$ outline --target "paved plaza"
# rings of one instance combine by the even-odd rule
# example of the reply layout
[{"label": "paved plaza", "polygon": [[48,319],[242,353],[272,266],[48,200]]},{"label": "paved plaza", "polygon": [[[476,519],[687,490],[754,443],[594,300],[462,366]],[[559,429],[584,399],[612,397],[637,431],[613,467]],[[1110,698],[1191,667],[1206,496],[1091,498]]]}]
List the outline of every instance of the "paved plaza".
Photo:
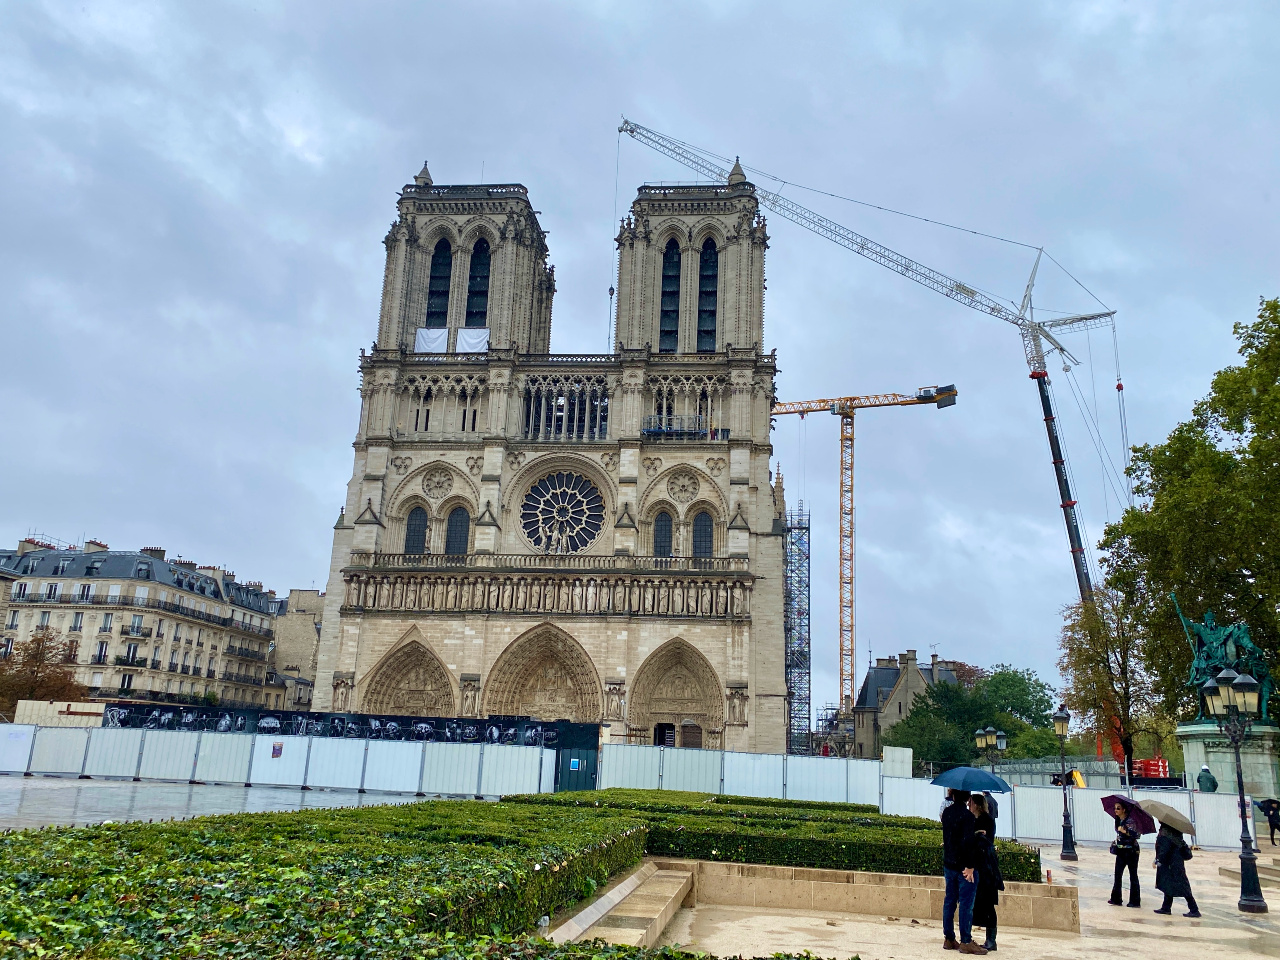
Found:
[{"label": "paved plaza", "polygon": [[[1054,881],[1080,888],[1081,934],[1015,929],[1000,930],[997,956],[1057,960],[1158,958],[1162,960],[1204,960],[1206,954],[1280,957],[1280,889],[1264,888],[1273,913],[1260,917],[1243,915],[1235,908],[1240,884],[1218,876],[1219,866],[1238,866],[1238,853],[1199,850],[1186,866],[1204,918],[1192,921],[1180,916],[1186,910],[1182,900],[1175,901],[1174,916],[1166,918],[1151,913],[1162,901],[1155,887],[1150,843],[1142,851],[1142,908],[1108,906],[1114,860],[1104,846],[1081,847],[1078,864],[1058,862],[1056,847],[1043,849],[1043,864],[1052,871]],[[702,905],[678,911],[659,942],[722,956],[768,956],[776,952],[800,953],[806,950],[821,958],[861,956],[861,960],[921,960],[957,956],[943,951],[940,921],[747,907]],[[1280,848],[1272,848],[1264,841],[1260,862],[1268,863]]]},{"label": "paved plaza", "polygon": [[185,819],[202,815],[361,806],[413,802],[418,799],[412,795],[319,790],[303,791],[296,787],[214,785],[45,777],[0,776],[0,829],[18,829],[56,825],[77,825],[114,821]]}]

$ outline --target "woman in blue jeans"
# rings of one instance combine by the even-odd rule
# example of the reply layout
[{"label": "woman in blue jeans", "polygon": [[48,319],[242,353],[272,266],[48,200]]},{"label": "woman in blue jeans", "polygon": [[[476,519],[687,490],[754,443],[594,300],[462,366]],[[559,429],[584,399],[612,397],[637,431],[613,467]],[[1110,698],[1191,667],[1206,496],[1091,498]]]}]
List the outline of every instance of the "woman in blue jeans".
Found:
[{"label": "woman in blue jeans", "polygon": [[[974,902],[977,889],[976,864],[972,862],[973,849],[972,836],[976,819],[968,808],[969,791],[949,789],[947,793],[949,804],[942,813],[945,891],[943,910],[944,949],[954,949],[966,954],[984,955],[988,952],[982,947],[972,942],[972,923]],[[959,940],[956,939],[954,922],[957,909],[959,914]]]}]

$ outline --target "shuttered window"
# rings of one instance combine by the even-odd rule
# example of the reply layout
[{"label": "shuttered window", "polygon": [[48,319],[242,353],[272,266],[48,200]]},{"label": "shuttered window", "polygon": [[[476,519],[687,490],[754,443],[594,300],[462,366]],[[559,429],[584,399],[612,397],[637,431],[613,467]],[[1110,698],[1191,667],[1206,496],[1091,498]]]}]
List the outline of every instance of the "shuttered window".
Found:
[{"label": "shuttered window", "polygon": [[660,323],[658,351],[662,353],[676,353],[678,345],[681,256],[678,242],[673,238],[668,243],[664,251],[661,282]]},{"label": "shuttered window", "polygon": [[465,327],[485,327],[487,323],[487,305],[489,290],[490,268],[490,247],[487,239],[481,238],[475,244],[471,257],[465,320]]},{"label": "shuttered window", "polygon": [[447,239],[441,239],[437,244],[432,256],[428,290],[426,315],[424,326],[431,328],[441,328],[447,325],[448,304],[452,266],[452,249]]},{"label": "shuttered window", "polygon": [[702,353],[716,352],[717,329],[718,253],[713,239],[707,238],[703,245],[700,255],[698,314],[697,321],[697,352]]}]

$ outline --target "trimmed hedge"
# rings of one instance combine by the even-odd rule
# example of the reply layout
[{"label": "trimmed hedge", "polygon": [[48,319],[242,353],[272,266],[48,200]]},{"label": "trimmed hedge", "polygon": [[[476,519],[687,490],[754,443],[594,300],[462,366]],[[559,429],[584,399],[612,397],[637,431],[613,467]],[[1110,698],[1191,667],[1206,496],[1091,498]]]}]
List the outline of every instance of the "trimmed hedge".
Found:
[{"label": "trimmed hedge", "polygon": [[[733,803],[718,804],[711,795],[661,791],[609,790],[505,798],[533,805],[598,809],[616,814],[626,812],[645,820],[650,827],[645,850],[649,855],[725,861],[919,875],[943,875],[942,827],[937,821],[835,810],[828,813],[806,806],[794,811],[775,803],[752,807],[750,798],[733,798]],[[1039,850],[1010,841],[996,841],[1005,880],[1036,882],[1042,880]]]},{"label": "trimmed hedge", "polygon": [[591,894],[609,876],[640,860],[647,829],[641,820],[593,811],[558,810],[554,815],[526,805],[439,801],[408,805],[211,817],[166,824],[128,824],[21,832],[0,837],[0,955],[166,958],[181,956],[394,956],[441,939],[527,932],[540,918]]}]

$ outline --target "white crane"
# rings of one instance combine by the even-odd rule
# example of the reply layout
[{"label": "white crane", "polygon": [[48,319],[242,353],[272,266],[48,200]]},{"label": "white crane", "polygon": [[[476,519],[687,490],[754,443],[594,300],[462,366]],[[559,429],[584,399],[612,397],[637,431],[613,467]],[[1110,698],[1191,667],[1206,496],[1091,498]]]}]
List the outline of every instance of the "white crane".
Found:
[{"label": "white crane", "polygon": [[[1040,260],[1038,252],[1018,313],[974,288],[915,261],[818,214],[778,194],[756,186],[756,194],[762,206],[850,250],[969,307],[1005,321],[1018,328],[1031,378],[1036,381],[1050,446],[1080,597],[1087,602],[1092,602],[1093,589],[1052,403],[1045,360],[1045,341],[1073,365],[1079,361],[1057,340],[1056,333],[1087,330],[1112,325],[1115,311],[1073,315],[1045,322],[1035,322],[1032,309],[1032,292]],[[688,145],[624,118],[619,131],[686,166],[710,180],[728,182],[731,173]],[[733,174],[742,174],[736,162]]]}]

